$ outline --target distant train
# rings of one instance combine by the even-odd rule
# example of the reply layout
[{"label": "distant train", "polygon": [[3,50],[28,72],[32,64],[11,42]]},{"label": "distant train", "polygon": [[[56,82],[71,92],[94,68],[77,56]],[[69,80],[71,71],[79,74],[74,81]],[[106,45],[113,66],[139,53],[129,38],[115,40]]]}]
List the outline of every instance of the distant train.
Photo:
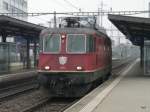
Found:
[{"label": "distant train", "polygon": [[68,22],[67,26],[69,27],[65,28],[51,28],[43,30],[40,36],[40,49],[39,62],[38,69],[40,82],[45,89],[49,90],[49,91],[53,96],[60,97],[80,97],[84,95],[98,82],[102,81],[108,77],[111,72],[112,64],[112,56],[111,41],[108,36],[104,33],[99,31],[92,28],[74,27],[74,24],[72,24],[73,20],[74,19],[70,18],[66,21]]}]

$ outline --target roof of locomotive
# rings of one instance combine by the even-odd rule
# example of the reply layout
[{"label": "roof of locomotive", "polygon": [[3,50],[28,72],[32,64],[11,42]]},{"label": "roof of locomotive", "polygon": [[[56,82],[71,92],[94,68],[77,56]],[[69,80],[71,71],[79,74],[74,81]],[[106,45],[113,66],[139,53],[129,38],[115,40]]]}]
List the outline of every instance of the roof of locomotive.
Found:
[{"label": "roof of locomotive", "polygon": [[55,33],[55,34],[60,33],[65,33],[63,32],[70,34],[84,34],[82,33],[89,34],[97,34],[105,36],[103,37],[108,37],[106,33],[102,31],[93,29],[91,28],[46,28],[48,29],[44,29],[41,33],[41,35]]}]

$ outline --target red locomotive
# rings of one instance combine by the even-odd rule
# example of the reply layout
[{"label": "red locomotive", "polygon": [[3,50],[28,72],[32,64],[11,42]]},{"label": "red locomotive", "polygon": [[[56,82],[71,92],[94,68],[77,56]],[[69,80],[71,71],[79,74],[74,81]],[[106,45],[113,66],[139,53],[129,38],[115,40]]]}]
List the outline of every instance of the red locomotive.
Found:
[{"label": "red locomotive", "polygon": [[95,83],[101,81],[106,78],[110,74],[111,70],[111,65],[112,59],[111,54],[112,56],[111,45],[111,41],[105,33],[99,31],[92,28],[84,28],[78,23],[74,22],[74,18],[67,18],[67,28],[54,28],[46,29],[41,33],[40,38],[40,48],[39,63],[38,67],[39,77],[40,81],[44,88],[48,89],[52,95],[56,96],[69,97],[79,97],[85,95],[91,88]]}]

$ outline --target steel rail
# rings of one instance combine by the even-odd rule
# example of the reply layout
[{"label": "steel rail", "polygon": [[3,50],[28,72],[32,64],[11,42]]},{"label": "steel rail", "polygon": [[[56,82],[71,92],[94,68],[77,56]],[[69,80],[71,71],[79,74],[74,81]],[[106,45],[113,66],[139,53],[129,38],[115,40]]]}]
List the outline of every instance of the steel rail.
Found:
[{"label": "steel rail", "polygon": [[19,94],[30,90],[37,89],[39,87],[38,83],[34,82],[28,82],[24,83],[15,85],[0,89],[0,101],[1,101],[6,98]]},{"label": "steel rail", "polygon": [[50,99],[51,98],[47,97],[41,100],[41,101],[30,106],[20,111],[21,112],[32,112],[36,109],[43,105],[44,104],[46,104]]}]

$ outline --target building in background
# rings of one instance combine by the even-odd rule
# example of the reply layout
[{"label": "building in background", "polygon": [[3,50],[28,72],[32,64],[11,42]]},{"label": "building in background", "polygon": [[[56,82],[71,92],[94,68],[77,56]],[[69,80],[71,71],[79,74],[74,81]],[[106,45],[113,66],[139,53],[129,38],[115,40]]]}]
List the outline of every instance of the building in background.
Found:
[{"label": "building in background", "polygon": [[[3,71],[8,70],[12,63],[18,64],[19,62],[19,67],[21,62],[20,59],[20,54],[18,50],[21,47],[17,44],[21,42],[20,41],[16,41],[19,39],[18,38],[20,37],[16,37],[15,38],[12,36],[6,39],[6,42],[9,42],[7,43],[3,43],[1,37],[0,35],[0,55],[1,53],[0,58],[0,72]],[[28,4],[27,6],[27,0],[0,0],[0,13],[8,13],[10,14],[6,15],[20,20],[26,21],[28,20],[27,15],[23,14],[16,14],[19,13],[27,13]],[[7,14],[3,14],[5,15]],[[10,57],[11,55],[11,59]],[[21,41],[22,43],[22,40]],[[17,40],[16,39],[17,38],[17,39]]]},{"label": "building in background", "polygon": [[[0,0],[0,13],[11,13],[7,16],[13,17],[17,19],[18,19],[22,20],[27,21],[28,17],[27,19],[27,15],[23,14],[18,14],[18,15],[15,13],[27,13],[28,4],[27,6],[27,0]],[[10,37],[5,41],[10,42],[14,42],[14,40],[15,42],[14,37]],[[0,43],[1,41],[1,36],[0,38]]]},{"label": "building in background", "polygon": [[0,0],[0,13],[13,13],[9,15],[12,17],[26,21],[27,21],[27,15],[21,14],[23,15],[12,14],[15,13],[27,13],[27,9],[28,5],[27,4],[27,0]]}]

